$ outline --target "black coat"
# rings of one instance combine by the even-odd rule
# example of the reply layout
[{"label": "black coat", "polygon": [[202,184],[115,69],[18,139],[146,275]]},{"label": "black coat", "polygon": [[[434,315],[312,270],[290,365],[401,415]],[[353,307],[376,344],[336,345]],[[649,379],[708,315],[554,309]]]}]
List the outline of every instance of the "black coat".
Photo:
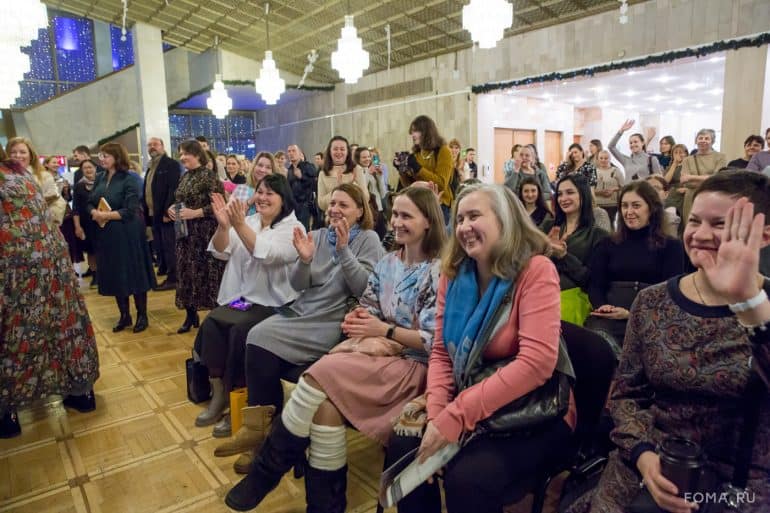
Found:
[{"label": "black coat", "polygon": [[288,178],[292,191],[295,202],[298,206],[307,204],[313,198],[313,193],[317,191],[317,171],[313,165],[306,161],[301,161],[298,166],[302,172],[302,178],[296,178],[291,165],[288,170]]},{"label": "black coat", "polygon": [[[153,218],[160,220],[165,216],[167,211],[175,202],[175,193],[179,183],[181,172],[179,163],[164,153],[159,162],[153,177],[151,188],[153,207],[153,211],[150,212],[144,195],[142,195],[142,203],[146,221],[151,226]],[[146,181],[148,174],[145,174],[145,188],[146,190]]]}]

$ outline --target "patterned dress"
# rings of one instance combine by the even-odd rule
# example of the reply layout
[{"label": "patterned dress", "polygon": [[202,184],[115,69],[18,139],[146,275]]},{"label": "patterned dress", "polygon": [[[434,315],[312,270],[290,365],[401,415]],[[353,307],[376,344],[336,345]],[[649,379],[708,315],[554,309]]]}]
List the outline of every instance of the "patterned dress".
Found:
[{"label": "patterned dress", "polygon": [[[700,443],[721,479],[730,480],[743,419],[742,398],[746,392],[753,363],[767,375],[770,370],[770,331],[758,331],[750,338],[726,306],[705,306],[691,301],[679,290],[680,276],[641,291],[631,310],[622,354],[610,403],[610,410],[616,426],[610,437],[619,449],[612,453],[592,502],[592,513],[622,513],[639,492],[640,477],[632,461],[645,450],[652,450],[667,435],[682,436]],[[770,395],[765,391],[760,407],[758,427],[752,453],[748,488],[756,494],[754,503],[742,505],[741,512],[770,512]],[[765,291],[770,290],[770,282],[766,282]]]},{"label": "patterned dress", "polygon": [[583,175],[587,180],[590,187],[596,187],[598,182],[597,172],[595,166],[586,160],[577,170],[570,170],[567,162],[560,164],[557,169],[556,180],[557,182],[567,176],[575,174]]},{"label": "patterned dress", "polygon": [[176,241],[177,272],[178,278],[175,303],[178,308],[193,308],[197,310],[206,310],[216,308],[218,291],[225,266],[224,262],[213,257],[206,249],[217,227],[217,222],[213,215],[210,196],[214,192],[224,194],[224,189],[215,172],[203,167],[186,172],[182,177],[176,191],[176,201],[184,203],[185,207],[192,209],[203,209],[204,217],[187,221],[188,236]]},{"label": "patterned dress", "polygon": [[349,422],[364,434],[386,446],[393,431],[393,422],[399,415],[407,402],[424,393],[427,373],[427,356],[432,345],[435,326],[435,314],[439,272],[438,261],[428,261],[409,266],[403,264],[399,250],[388,254],[379,261],[359,302],[373,315],[385,321],[407,329],[416,329],[420,333],[423,349],[406,348],[400,356],[371,356],[360,353],[338,353],[324,356],[306,371],[322,386],[329,399]]},{"label": "patterned dress", "polygon": [[93,330],[62,235],[56,227],[46,221],[46,203],[31,174],[6,161],[0,166],[0,312],[0,412],[29,404],[50,394],[82,394],[89,390],[99,375],[99,362]]}]

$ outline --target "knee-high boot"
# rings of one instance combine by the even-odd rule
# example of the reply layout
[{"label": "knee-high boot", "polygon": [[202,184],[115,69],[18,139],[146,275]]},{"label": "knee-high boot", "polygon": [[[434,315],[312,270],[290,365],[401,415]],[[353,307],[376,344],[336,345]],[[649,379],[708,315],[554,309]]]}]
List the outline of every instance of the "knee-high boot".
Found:
[{"label": "knee-high boot", "polygon": [[146,330],[148,326],[147,307],[147,292],[134,294],[134,299],[137,312],[137,318],[133,330],[134,333],[138,333]]},{"label": "knee-high boot", "polygon": [[186,318],[182,326],[178,329],[177,333],[181,334],[184,333],[189,332],[192,327],[199,327],[199,318],[195,307],[186,307]]},{"label": "knee-high boot", "polygon": [[225,498],[227,506],[237,511],[247,511],[256,507],[279,483],[283,475],[304,457],[305,451],[309,444],[309,437],[299,437],[288,431],[280,417],[274,419],[272,431],[265,441],[247,476],[232,488]]},{"label": "knee-high boot", "polygon": [[130,315],[129,304],[129,300],[128,296],[116,296],[116,302],[118,306],[120,313],[120,318],[117,324],[113,328],[113,332],[118,332],[132,325],[132,320]]},{"label": "knee-high boot", "polygon": [[307,513],[344,513],[347,505],[346,499],[347,475],[348,465],[334,471],[317,469],[309,465],[305,469],[305,476]]}]

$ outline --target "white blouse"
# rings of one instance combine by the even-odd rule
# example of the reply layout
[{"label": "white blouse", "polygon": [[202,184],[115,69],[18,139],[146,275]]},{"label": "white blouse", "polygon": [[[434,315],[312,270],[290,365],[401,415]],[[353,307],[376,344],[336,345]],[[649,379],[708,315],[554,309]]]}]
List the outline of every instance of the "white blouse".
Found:
[{"label": "white blouse", "polygon": [[299,258],[292,242],[294,228],[299,227],[305,231],[293,212],[272,227],[262,228],[261,215],[257,213],[246,217],[246,224],[257,234],[253,253],[249,253],[233,227],[229,231],[229,244],[222,253],[214,249],[213,238],[207,249],[215,258],[228,261],[220,286],[217,301],[222,306],[242,297],[253,303],[265,306],[280,306],[294,300],[299,294],[289,284],[290,267]]}]

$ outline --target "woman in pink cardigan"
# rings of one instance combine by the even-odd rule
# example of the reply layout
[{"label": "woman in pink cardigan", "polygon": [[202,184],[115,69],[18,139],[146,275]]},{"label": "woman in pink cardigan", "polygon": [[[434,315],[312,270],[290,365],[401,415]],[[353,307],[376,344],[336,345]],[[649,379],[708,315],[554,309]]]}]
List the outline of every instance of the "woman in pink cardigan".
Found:
[{"label": "woman in pink cardigan", "polygon": [[[545,383],[555,371],[559,349],[560,321],[560,290],[558,273],[548,256],[548,240],[534,225],[519,201],[504,187],[492,185],[474,185],[463,189],[454,208],[455,235],[442,262],[438,292],[434,344],[429,363],[427,390],[427,423],[417,457],[423,461],[448,444],[460,441],[476,430],[478,423],[490,417],[497,410]],[[464,445],[445,468],[444,483],[447,512],[502,512],[504,493],[557,458],[565,449],[576,419],[572,401],[566,416],[538,427],[531,434],[493,437],[480,434]],[[493,375],[457,393],[457,386],[474,345],[486,343],[481,326],[507,300],[512,305],[496,325],[483,352],[485,362],[516,357]],[[421,501],[406,498],[399,503],[399,511],[437,511],[438,494],[416,493]]]}]

